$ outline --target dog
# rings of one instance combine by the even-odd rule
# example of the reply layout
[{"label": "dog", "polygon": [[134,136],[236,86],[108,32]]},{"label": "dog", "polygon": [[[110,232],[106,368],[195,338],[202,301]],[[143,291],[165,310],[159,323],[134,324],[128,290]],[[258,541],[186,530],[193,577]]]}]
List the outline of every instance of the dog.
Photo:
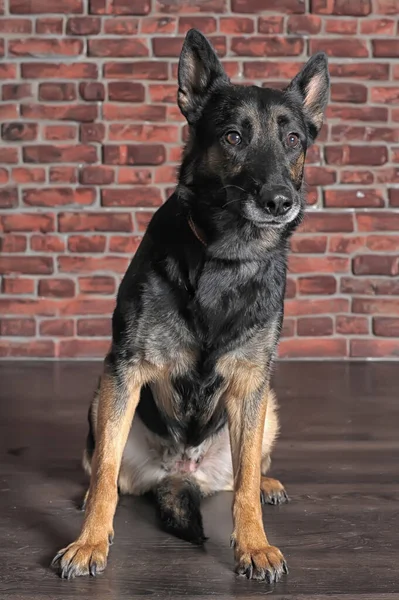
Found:
[{"label": "dog", "polygon": [[176,190],[154,215],[119,288],[112,324],[112,344],[104,363],[103,372],[89,412],[89,432],[83,462],[90,479],[82,531],[76,541],[57,553],[52,563],[65,579],[104,571],[113,534],[113,520],[119,492],[137,495],[152,491],[164,529],[197,545],[205,542],[200,507],[201,498],[221,490],[234,490],[232,543],[237,573],[252,579],[276,583],[288,569],[282,552],[268,542],[263,526],[261,503],[279,504],[288,500],[283,484],[266,476],[278,428],[276,399],[269,382],[282,324],[289,238],[302,219],[305,206],[303,174],[306,151],[320,131],[329,93],[328,59],[322,52],[312,57],[285,90],[235,85],[229,80],[210,43],[198,30],[189,30],[184,42],[178,68],[178,104],[189,125],[189,137],[183,156]]}]

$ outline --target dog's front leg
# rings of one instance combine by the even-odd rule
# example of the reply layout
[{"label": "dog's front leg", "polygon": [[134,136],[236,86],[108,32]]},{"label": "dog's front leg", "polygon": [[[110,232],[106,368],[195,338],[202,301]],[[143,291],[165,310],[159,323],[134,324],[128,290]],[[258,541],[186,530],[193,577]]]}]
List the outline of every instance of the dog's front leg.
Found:
[{"label": "dog's front leg", "polygon": [[283,555],[277,548],[270,545],[264,531],[259,493],[261,478],[261,457],[262,441],[267,404],[268,392],[263,389],[253,391],[245,398],[239,397],[232,391],[226,393],[226,407],[228,416],[234,475],[234,490],[233,513],[234,530],[232,536],[232,542],[234,549],[237,574],[246,575],[249,579],[266,580],[271,583],[280,579],[283,572],[288,572]]},{"label": "dog's front leg", "polygon": [[61,577],[70,579],[76,576],[89,574],[93,575],[105,569],[109,546],[113,537],[113,519],[118,499],[117,482],[122,456],[131,424],[139,399],[143,377],[138,369],[116,366],[111,369],[106,360],[100,386],[97,422],[96,445],[93,457],[91,478],[83,527],[77,540],[59,552],[55,557],[52,564],[60,569]]}]

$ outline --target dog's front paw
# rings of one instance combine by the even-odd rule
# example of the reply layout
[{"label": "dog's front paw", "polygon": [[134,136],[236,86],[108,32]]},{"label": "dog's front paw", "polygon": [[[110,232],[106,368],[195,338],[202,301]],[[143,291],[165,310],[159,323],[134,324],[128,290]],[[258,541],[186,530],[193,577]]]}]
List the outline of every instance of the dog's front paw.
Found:
[{"label": "dog's front paw", "polygon": [[279,581],[283,575],[288,573],[287,565],[283,555],[279,549],[273,546],[268,545],[260,548],[242,548],[235,546],[236,572],[240,575],[245,576],[250,579],[272,583]]},{"label": "dog's front paw", "polygon": [[61,578],[71,579],[77,576],[90,575],[95,576],[106,568],[109,545],[109,541],[107,539],[96,543],[84,542],[80,540],[75,541],[67,547],[59,551],[52,561],[51,565],[59,570]]}]

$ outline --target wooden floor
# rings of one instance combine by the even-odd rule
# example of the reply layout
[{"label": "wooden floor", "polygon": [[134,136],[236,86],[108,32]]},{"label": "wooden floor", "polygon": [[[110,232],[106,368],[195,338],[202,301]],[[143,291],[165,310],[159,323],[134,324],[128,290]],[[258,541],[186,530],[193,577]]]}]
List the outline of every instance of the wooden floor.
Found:
[{"label": "wooden floor", "polygon": [[264,519],[269,539],[284,551],[291,573],[274,587],[237,578],[233,572],[232,552],[229,547],[231,494],[223,493],[204,502],[203,507],[206,532],[210,538],[203,551],[158,531],[152,506],[144,499],[123,497],[118,508],[115,525],[116,542],[112,548],[106,573],[96,578],[79,578],[70,582],[61,580],[49,568],[50,559],[58,549],[73,540],[78,532],[83,517],[76,504],[85,489],[85,477],[80,467],[80,456],[86,432],[87,407],[101,367],[99,363],[19,363],[2,362],[0,368],[0,599],[60,600],[71,599],[122,600],[145,596],[156,598],[254,598],[268,594],[279,599],[399,599],[399,365],[394,363],[285,363],[278,365],[275,380],[280,406],[282,433],[274,455],[272,475],[284,481],[292,501],[288,505],[264,507]]}]

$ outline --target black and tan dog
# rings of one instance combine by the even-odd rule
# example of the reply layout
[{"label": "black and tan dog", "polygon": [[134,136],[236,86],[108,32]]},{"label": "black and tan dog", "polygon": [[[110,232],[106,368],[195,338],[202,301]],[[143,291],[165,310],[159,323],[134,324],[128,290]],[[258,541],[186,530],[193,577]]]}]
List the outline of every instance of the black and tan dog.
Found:
[{"label": "black and tan dog", "polygon": [[140,494],[153,490],[164,526],[178,536],[198,544],[205,541],[199,504],[202,497],[220,490],[234,490],[232,539],[237,572],[255,580],[277,581],[286,570],[284,556],[267,540],[262,523],[261,501],[275,504],[288,499],[281,483],[265,476],[278,429],[275,398],[270,387],[270,374],[282,323],[288,239],[302,218],[305,203],[302,190],[302,177],[306,151],[320,129],[330,86],[325,54],[313,56],[284,92],[255,86],[247,87],[231,84],[208,41],[196,30],[189,31],[180,56],[178,104],[188,123],[190,132],[176,191],[154,216],[120,287],[113,319],[113,340],[89,415],[90,431],[83,464],[91,476],[83,528],[77,540],[58,553],[53,562],[65,578],[101,572],[106,565],[119,489],[123,493]]}]

